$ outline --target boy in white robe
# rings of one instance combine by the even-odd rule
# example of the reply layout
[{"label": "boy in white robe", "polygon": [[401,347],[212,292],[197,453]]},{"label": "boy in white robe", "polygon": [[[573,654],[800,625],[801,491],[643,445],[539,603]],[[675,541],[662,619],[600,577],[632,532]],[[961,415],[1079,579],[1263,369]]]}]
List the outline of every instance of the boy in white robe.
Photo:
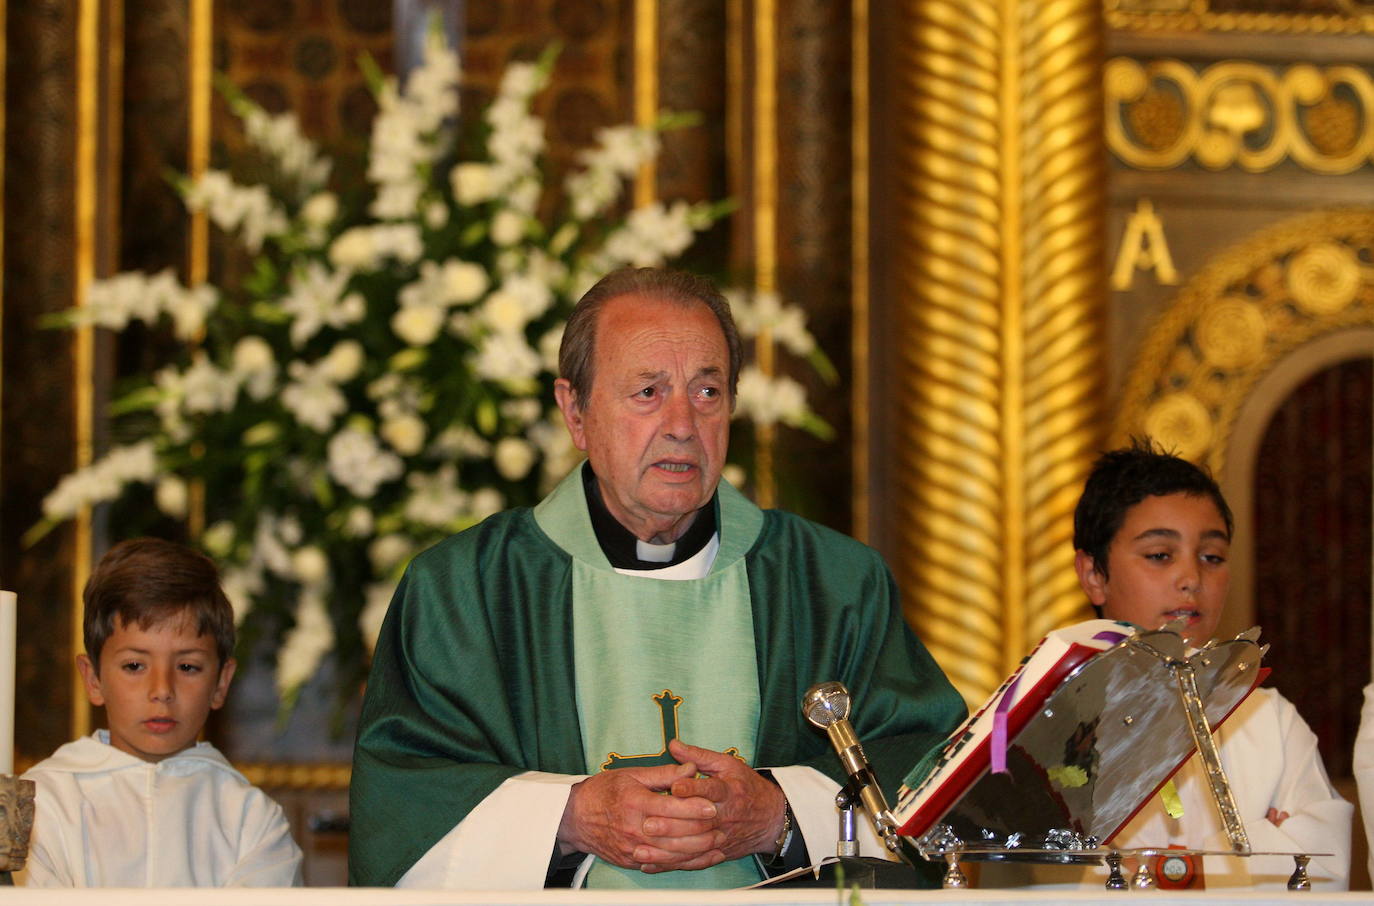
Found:
[{"label": "boy in white robe", "polygon": [[83,632],[86,652],[76,659],[92,705],[105,707],[109,728],[63,746],[24,775],[36,783],[35,818],[26,875],[28,886],[72,887],[249,886],[299,886],[302,855],[280,806],[251,784],[208,742],[196,742],[210,711],[223,705],[235,669],[233,616],[213,562],[188,548],[158,539],[139,539],[115,545],[98,564],[84,590]]},{"label": "boy in white robe", "polygon": [[[1201,646],[1215,634],[1229,586],[1229,546],[1233,528],[1232,514],[1216,482],[1203,470],[1144,441],[1104,454],[1094,466],[1074,514],[1075,565],[1080,584],[1098,615],[1153,630],[1180,618],[1187,622],[1183,633],[1190,646]],[[1256,689],[1215,733],[1217,747],[1253,851],[1332,853],[1312,860],[1309,869],[1314,889],[1341,890],[1348,886],[1352,806],[1336,793],[1325,772],[1313,733],[1291,703],[1274,689]],[[1168,847],[1215,850],[1231,849],[1197,755],[1182,765],[1163,794],[1153,796],[1109,842],[1119,848]],[[1176,872],[1193,887],[1283,887],[1295,867],[1291,857],[1206,856],[1200,865],[1182,860],[1153,866],[1162,877]],[[1075,883],[1101,888],[1106,870],[986,865],[980,886],[1056,886]]]}]

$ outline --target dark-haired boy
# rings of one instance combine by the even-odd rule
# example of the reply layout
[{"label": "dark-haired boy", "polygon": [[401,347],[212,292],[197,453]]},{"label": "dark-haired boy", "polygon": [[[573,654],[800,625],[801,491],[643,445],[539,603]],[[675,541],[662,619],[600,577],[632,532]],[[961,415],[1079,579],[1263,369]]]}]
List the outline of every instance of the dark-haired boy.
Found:
[{"label": "dark-haired boy", "polygon": [[301,856],[280,806],[251,784],[208,742],[196,742],[210,711],[223,705],[235,669],[233,616],[213,562],[188,548],[157,539],[139,539],[115,545],[97,566],[85,588],[84,640],[87,653],[77,659],[91,704],[105,707],[109,728],[67,744],[25,774],[37,784],[35,822],[27,869],[27,884],[52,887],[299,886]]},{"label": "dark-haired boy", "polygon": [[[1129,447],[1105,453],[1095,464],[1074,514],[1075,571],[1090,602],[1104,616],[1154,630],[1175,619],[1186,619],[1185,638],[1195,647],[1212,638],[1220,619],[1229,584],[1229,549],[1233,527],[1232,515],[1216,482],[1199,467],[1139,439]],[[1222,760],[1254,852],[1333,852],[1310,863],[1314,887],[1347,888],[1352,807],[1334,791],[1323,768],[1315,736],[1290,702],[1272,688],[1257,689],[1215,733]],[[1195,755],[1173,777],[1177,802],[1156,795],[1115,837],[1112,844],[1123,848],[1172,845],[1219,850],[1229,849],[1200,760]],[[1294,867],[1290,857],[1208,857],[1202,874],[1206,887],[1285,884]]]}]

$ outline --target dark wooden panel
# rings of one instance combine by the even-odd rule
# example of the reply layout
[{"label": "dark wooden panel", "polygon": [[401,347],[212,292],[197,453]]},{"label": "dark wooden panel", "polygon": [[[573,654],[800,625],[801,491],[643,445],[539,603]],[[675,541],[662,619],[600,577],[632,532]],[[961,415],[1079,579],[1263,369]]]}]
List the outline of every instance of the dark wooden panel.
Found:
[{"label": "dark wooden panel", "polygon": [[1331,776],[1349,776],[1351,752],[1358,725],[1361,690],[1370,677],[1371,523],[1371,408],[1374,367],[1368,359],[1344,363],[1315,375],[1297,388],[1274,416],[1263,438],[1256,464],[1254,526],[1238,527],[1255,533],[1255,616],[1273,647],[1265,662],[1274,669],[1270,683],[1296,704],[1317,735]]},{"label": "dark wooden panel", "polygon": [[779,288],[784,300],[802,307],[817,340],[836,365],[842,378],[835,386],[825,384],[806,366],[792,368],[792,376],[806,384],[811,406],[837,430],[837,441],[825,442],[790,431],[778,454],[779,503],[847,533],[851,518],[851,473],[849,452],[851,284],[851,68],[849,4],[818,0],[802,0],[780,6],[778,95],[779,125]]},{"label": "dark wooden panel", "polygon": [[16,745],[19,762],[43,757],[68,738],[72,655],[68,641],[71,592],[72,532],[60,530],[32,549],[24,550],[19,537],[41,517],[40,500],[73,465],[73,394],[71,340],[65,333],[39,329],[38,317],[72,305],[75,100],[75,4],[58,0],[36,0],[8,6],[5,175],[3,409],[0,415],[0,585],[20,594]]}]

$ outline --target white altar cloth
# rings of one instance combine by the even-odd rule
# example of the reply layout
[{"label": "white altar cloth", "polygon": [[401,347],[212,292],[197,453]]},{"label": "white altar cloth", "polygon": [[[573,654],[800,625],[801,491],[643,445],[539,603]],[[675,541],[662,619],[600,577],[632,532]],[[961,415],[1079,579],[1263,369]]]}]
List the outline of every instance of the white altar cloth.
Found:
[{"label": "white altar cloth", "polygon": [[[351,888],[243,889],[149,889],[33,890],[14,888],[0,892],[4,906],[185,906],[189,903],[201,906],[618,906],[830,906],[848,902],[833,890],[815,889],[736,891],[662,891],[656,892],[561,890],[526,892],[466,892]],[[1372,892],[1315,893],[1279,891],[1275,892],[1073,891],[1034,892],[962,890],[912,891],[908,890],[863,890],[863,906],[983,906],[1007,906],[1011,904],[1101,904],[1105,906],[1271,906],[1320,906],[1350,903],[1374,904]]]}]

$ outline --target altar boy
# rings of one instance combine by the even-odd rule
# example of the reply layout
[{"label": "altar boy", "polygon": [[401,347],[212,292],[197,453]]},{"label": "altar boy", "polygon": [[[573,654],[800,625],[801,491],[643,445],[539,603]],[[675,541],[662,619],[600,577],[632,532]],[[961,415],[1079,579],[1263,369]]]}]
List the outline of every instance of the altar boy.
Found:
[{"label": "altar boy", "polygon": [[[1201,646],[1215,635],[1228,592],[1232,514],[1215,480],[1198,466],[1155,448],[1149,440],[1136,440],[1131,446],[1104,454],[1095,463],[1074,514],[1074,541],[1079,582],[1089,601],[1105,618],[1129,622],[1150,630],[1182,618],[1184,636],[1191,646]],[[1317,748],[1316,737],[1291,703],[1271,687],[1255,690],[1213,735],[1253,851],[1332,853],[1312,860],[1310,871],[1314,887],[1347,888],[1352,807],[1330,785]],[[1230,850],[1200,759],[1195,755],[1173,776],[1173,787],[1151,798],[1110,843],[1120,848],[1174,846],[1216,850]],[[1202,860],[1159,860],[1161,882],[1211,887],[1283,886],[1294,868],[1291,857],[1207,857]]]},{"label": "altar boy", "polygon": [[86,652],[76,659],[92,706],[105,706],[108,728],[65,745],[24,775],[37,783],[35,821],[27,868],[29,886],[97,887],[216,886],[299,886],[302,855],[279,805],[250,783],[208,742],[196,742],[210,711],[222,707],[235,669],[233,616],[212,561],[186,547],[147,537],[118,544],[101,560],[84,589],[83,629]]}]

